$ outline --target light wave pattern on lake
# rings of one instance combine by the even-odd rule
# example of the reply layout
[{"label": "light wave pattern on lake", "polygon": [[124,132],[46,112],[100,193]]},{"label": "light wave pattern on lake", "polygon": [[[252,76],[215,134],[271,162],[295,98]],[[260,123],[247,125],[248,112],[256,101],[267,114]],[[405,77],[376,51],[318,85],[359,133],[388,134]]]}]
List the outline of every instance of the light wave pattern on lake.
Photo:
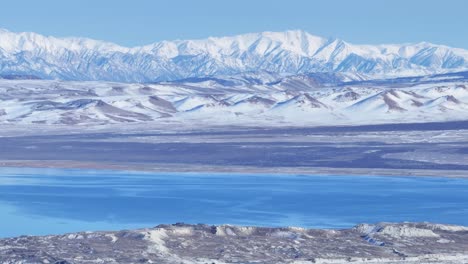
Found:
[{"label": "light wave pattern on lake", "polygon": [[81,170],[41,169],[22,169],[0,168],[0,237],[53,234],[79,231],[114,230],[154,226],[158,224],[182,222],[189,223],[224,224],[274,226],[299,226],[313,228],[347,228],[359,223],[422,221],[468,225],[468,180],[462,179],[420,177],[317,176],[297,175],[220,174],[212,173],[147,173]]}]

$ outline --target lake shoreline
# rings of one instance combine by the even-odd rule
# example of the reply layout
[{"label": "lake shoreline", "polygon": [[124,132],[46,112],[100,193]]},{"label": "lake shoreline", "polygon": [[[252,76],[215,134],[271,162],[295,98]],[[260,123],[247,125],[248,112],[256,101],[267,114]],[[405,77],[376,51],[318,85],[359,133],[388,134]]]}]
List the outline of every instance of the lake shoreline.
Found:
[{"label": "lake shoreline", "polygon": [[468,179],[468,172],[463,170],[438,170],[416,169],[396,169],[374,168],[339,168],[317,167],[276,167],[270,168],[254,166],[237,166],[229,165],[225,166],[213,165],[175,164],[126,163],[83,162],[77,161],[43,161],[39,160],[29,161],[23,160],[19,161],[7,160],[0,160],[0,167],[9,168],[28,168],[51,169],[72,169],[95,170],[101,171],[108,170],[122,172],[168,173],[212,173],[223,174],[227,173],[244,174],[276,174],[280,175],[291,174],[322,176],[365,176],[396,177],[426,177],[455,178]]}]

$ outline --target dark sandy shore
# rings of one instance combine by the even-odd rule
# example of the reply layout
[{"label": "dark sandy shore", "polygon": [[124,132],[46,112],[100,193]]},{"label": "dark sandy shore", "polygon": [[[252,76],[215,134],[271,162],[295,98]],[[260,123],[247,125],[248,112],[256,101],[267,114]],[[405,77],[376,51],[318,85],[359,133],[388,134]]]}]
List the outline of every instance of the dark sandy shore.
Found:
[{"label": "dark sandy shore", "polygon": [[269,168],[241,166],[217,166],[203,165],[181,164],[128,164],[118,163],[120,164],[67,161],[43,161],[39,160],[29,161],[0,161],[0,167],[21,168],[44,168],[67,169],[104,170],[131,171],[151,172],[158,173],[164,172],[197,173],[224,173],[247,174],[298,174],[328,176],[387,176],[410,177],[437,177],[460,178],[468,178],[468,172],[463,170],[432,170],[382,169],[378,168],[374,169],[358,168],[337,168],[315,167],[311,168],[305,167],[281,167]]}]

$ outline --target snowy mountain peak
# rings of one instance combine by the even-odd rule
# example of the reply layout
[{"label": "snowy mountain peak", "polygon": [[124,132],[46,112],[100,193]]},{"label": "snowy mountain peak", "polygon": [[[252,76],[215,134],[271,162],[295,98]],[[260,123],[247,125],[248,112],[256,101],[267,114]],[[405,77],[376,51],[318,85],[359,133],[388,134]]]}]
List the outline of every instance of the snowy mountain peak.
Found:
[{"label": "snowy mountain peak", "polygon": [[53,52],[60,49],[72,51],[94,50],[105,51],[119,51],[128,52],[129,49],[117,45],[112,43],[101,41],[85,38],[70,37],[68,38],[58,38],[46,36],[31,32],[14,33],[4,29],[0,29],[0,47],[3,51],[16,52],[26,52],[28,51],[33,53],[42,52]]},{"label": "snowy mountain peak", "polygon": [[289,75],[307,73],[318,73],[337,72],[377,78],[384,76],[403,76],[442,73],[464,70],[468,69],[468,51],[445,46],[426,43],[395,45],[354,45],[339,39],[318,37],[301,30],[293,30],[282,32],[270,32],[254,33],[225,37],[214,37],[198,40],[187,40],[165,41],[139,47],[128,48],[111,43],[84,38],[56,38],[28,32],[16,33],[1,29],[0,34],[0,75],[32,75],[47,79],[80,80],[99,80],[129,82],[143,82],[166,81],[220,75],[235,75],[247,72],[270,72]]}]

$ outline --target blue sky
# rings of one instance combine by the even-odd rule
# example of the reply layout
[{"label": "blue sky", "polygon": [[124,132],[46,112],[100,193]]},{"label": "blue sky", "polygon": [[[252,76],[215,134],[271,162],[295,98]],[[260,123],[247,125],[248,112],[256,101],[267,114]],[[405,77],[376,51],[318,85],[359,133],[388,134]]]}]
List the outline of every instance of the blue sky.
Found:
[{"label": "blue sky", "polygon": [[302,29],[319,36],[340,38],[352,43],[363,44],[419,42],[425,41],[468,49],[468,1],[462,0],[310,0],[233,0],[227,1],[215,0],[46,0],[16,0],[3,2],[0,11],[0,27],[13,31],[32,31],[47,35],[62,36],[81,36],[110,41],[127,46],[141,45],[163,40],[204,38],[210,36],[223,36],[250,32],[271,31],[281,31],[291,29]]}]

